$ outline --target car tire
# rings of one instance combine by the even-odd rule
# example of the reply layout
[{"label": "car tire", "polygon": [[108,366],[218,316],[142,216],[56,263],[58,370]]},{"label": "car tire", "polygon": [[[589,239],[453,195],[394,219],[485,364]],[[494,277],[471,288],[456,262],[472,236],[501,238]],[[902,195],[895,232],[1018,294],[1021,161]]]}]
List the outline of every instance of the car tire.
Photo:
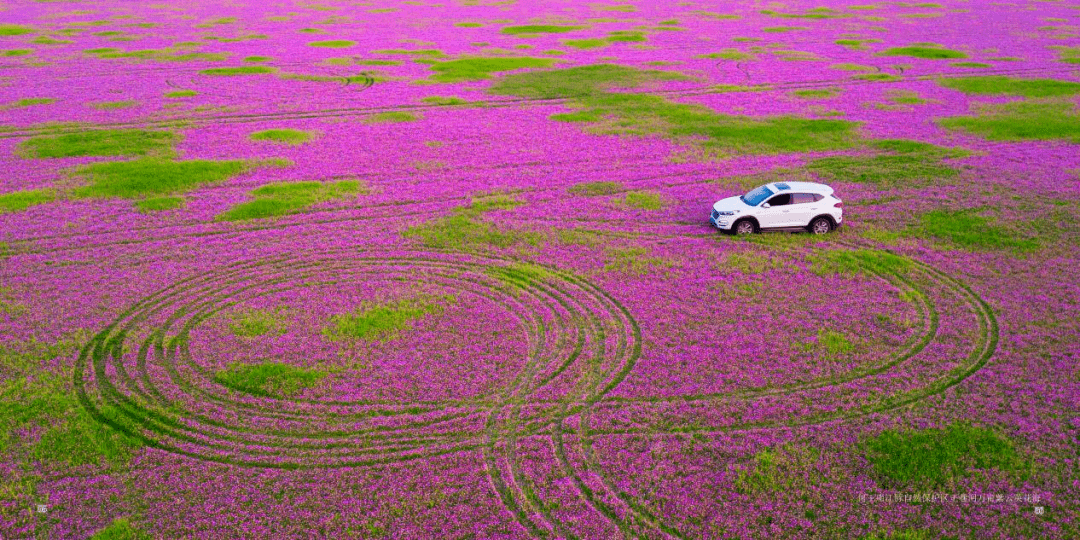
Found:
[{"label": "car tire", "polygon": [[751,234],[757,232],[757,228],[753,221],[746,219],[738,221],[732,225],[731,230],[732,234],[741,235]]},{"label": "car tire", "polygon": [[812,220],[808,228],[812,234],[827,234],[833,230],[833,224],[827,217],[818,217]]}]

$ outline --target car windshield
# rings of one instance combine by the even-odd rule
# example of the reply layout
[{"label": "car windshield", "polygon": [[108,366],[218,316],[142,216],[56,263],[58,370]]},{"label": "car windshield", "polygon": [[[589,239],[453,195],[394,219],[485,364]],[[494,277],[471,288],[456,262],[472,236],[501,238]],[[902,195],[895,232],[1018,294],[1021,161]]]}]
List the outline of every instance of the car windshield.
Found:
[{"label": "car windshield", "polygon": [[741,200],[746,204],[750,206],[756,206],[774,193],[766,186],[760,186],[740,197]]}]

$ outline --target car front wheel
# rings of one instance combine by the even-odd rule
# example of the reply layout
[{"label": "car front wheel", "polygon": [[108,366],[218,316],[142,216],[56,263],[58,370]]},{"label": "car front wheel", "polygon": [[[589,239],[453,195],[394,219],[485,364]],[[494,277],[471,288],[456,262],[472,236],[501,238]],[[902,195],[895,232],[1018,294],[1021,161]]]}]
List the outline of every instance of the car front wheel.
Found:
[{"label": "car front wheel", "polygon": [[819,217],[812,221],[809,228],[813,234],[825,234],[831,232],[833,228],[831,221],[823,217]]},{"label": "car front wheel", "polygon": [[738,222],[734,225],[732,229],[735,234],[740,235],[744,235],[751,234],[755,232],[756,228],[753,222],[749,220],[743,220]]}]

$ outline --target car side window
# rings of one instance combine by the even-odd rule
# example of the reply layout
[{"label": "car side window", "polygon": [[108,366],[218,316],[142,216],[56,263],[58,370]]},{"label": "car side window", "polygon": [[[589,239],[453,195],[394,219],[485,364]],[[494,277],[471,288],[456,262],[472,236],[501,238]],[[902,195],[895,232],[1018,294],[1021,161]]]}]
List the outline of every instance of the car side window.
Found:
[{"label": "car side window", "polygon": [[820,194],[813,194],[813,201],[816,202],[821,201],[824,197],[824,195]]},{"label": "car side window", "polygon": [[770,206],[779,206],[791,204],[790,203],[791,194],[781,194],[776,196],[775,196],[767,201]]},{"label": "car side window", "polygon": [[792,200],[791,204],[798,204],[811,203],[815,201],[814,195],[806,193],[798,193],[792,195]]}]

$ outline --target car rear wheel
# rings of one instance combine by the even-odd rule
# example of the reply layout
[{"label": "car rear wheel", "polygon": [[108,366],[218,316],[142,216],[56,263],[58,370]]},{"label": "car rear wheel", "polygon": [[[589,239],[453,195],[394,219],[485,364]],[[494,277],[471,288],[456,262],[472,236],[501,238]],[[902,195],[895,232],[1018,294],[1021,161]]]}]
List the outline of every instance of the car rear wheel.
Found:
[{"label": "car rear wheel", "polygon": [[823,217],[819,217],[811,222],[809,229],[814,234],[826,234],[832,231],[833,228],[832,223],[829,219]]},{"label": "car rear wheel", "polygon": [[756,228],[753,222],[749,220],[742,220],[736,223],[735,223],[732,229],[735,234],[740,235],[752,234],[752,233],[756,232]]}]

